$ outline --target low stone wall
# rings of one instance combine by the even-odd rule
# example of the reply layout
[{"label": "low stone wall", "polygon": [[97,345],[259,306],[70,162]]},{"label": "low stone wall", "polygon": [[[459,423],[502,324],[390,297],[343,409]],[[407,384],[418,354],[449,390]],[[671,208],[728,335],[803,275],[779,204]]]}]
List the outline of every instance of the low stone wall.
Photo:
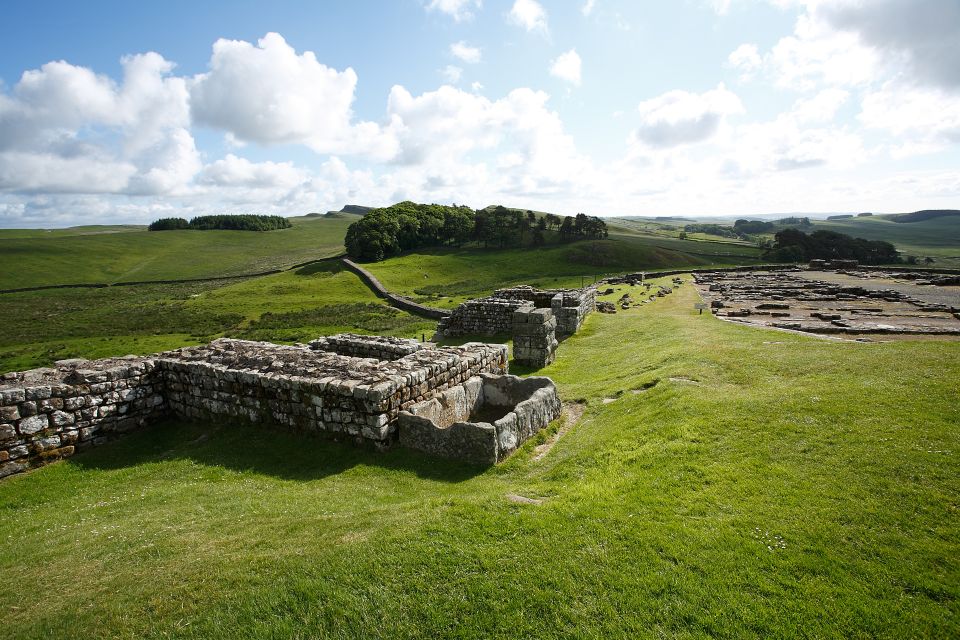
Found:
[{"label": "low stone wall", "polygon": [[450,316],[439,323],[438,332],[441,336],[451,337],[463,335],[481,335],[490,336],[511,333],[513,325],[513,312],[532,307],[552,310],[557,323],[557,336],[562,339],[574,334],[578,330],[586,316],[594,310],[597,292],[594,286],[577,289],[538,289],[526,285],[495,290],[491,297],[471,300],[459,305]]},{"label": "low stone wall", "polygon": [[513,315],[515,311],[522,309],[534,309],[534,304],[526,300],[493,297],[466,301],[459,305],[450,316],[441,320],[437,330],[441,336],[452,337],[467,335],[475,335],[490,336],[510,334],[513,326]]},{"label": "low stone wall", "polygon": [[555,386],[549,378],[541,377],[520,378],[516,376],[483,374],[447,390],[430,400],[414,404],[399,415],[399,443],[403,446],[438,456],[480,464],[494,464],[504,459],[526,441],[560,415],[561,403]]},{"label": "low stone wall", "polygon": [[156,363],[153,359],[131,357],[96,361],[72,360],[58,362],[56,367],[3,375],[0,381],[0,478],[73,454],[79,448],[102,443],[110,438],[147,424],[165,413],[166,405]]},{"label": "low stone wall", "polygon": [[381,360],[395,360],[420,350],[427,345],[414,340],[383,336],[373,336],[347,333],[320,338],[309,343],[309,347],[313,350],[366,358],[375,358]]},{"label": "low stone wall", "polygon": [[394,424],[399,413],[404,408],[482,372],[504,373],[507,369],[506,346],[472,343],[459,347],[420,349],[394,361],[354,357],[308,349],[232,340],[220,340],[205,346],[181,350],[175,357],[162,360],[170,410],[185,418],[215,420],[225,417],[259,423],[272,423],[301,431],[348,435],[360,442],[365,440],[381,446],[388,444],[395,431]]},{"label": "low stone wall", "polygon": [[368,348],[362,347],[363,336],[347,335],[330,338],[327,343],[343,350],[387,353],[389,358],[360,357],[319,350],[305,346],[282,346],[269,343],[222,339],[203,346],[180,349],[151,356],[89,361],[61,361],[57,367],[4,375],[0,381],[0,478],[74,453],[78,446],[100,444],[110,437],[147,424],[171,413],[185,419],[238,420],[308,432],[325,432],[384,447],[394,439],[400,411],[482,373],[506,373],[508,365],[506,345],[470,343],[457,347],[439,347],[380,337],[367,338]]},{"label": "low stone wall", "polygon": [[438,320],[450,315],[450,311],[420,304],[402,296],[392,293],[384,287],[374,275],[349,259],[343,258],[342,262],[348,269],[356,274],[379,296],[387,300],[391,305],[403,310],[429,318]]},{"label": "low stone wall", "polygon": [[539,369],[553,362],[558,344],[556,337],[557,321],[551,309],[539,309],[525,308],[514,311],[512,328],[513,338],[513,360],[519,364]]}]

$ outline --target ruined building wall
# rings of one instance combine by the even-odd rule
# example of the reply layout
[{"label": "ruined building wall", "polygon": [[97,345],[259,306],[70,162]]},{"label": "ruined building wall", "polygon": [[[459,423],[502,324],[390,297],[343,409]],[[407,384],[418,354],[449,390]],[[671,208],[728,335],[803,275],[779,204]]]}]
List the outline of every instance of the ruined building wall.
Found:
[{"label": "ruined building wall", "polygon": [[518,286],[496,290],[491,297],[467,301],[455,308],[451,316],[440,321],[438,331],[442,336],[477,335],[493,335],[508,334],[512,332],[514,311],[531,308],[550,309],[557,323],[557,336],[564,339],[577,331],[585,318],[595,308],[596,288],[591,286],[581,289],[549,289],[543,290],[528,286]]},{"label": "ruined building wall", "polygon": [[329,339],[325,344],[345,351],[382,353],[390,357],[374,358],[343,355],[304,346],[289,347],[259,342],[223,339],[202,346],[181,349],[150,356],[91,361],[62,361],[58,367],[4,375],[0,380],[0,478],[72,454],[79,446],[100,444],[113,436],[144,426],[171,413],[185,419],[238,420],[285,427],[299,431],[344,434],[354,440],[384,446],[394,439],[399,411],[481,373],[507,373],[507,346],[471,343],[458,347],[439,347],[394,339],[372,338],[364,348],[361,336],[346,335]]},{"label": "ruined building wall", "polygon": [[102,443],[112,437],[142,426],[162,416],[167,411],[155,360],[148,358],[123,358],[98,361],[60,361],[57,367],[3,375],[0,381],[0,477],[24,471],[30,467],[71,455],[79,448]]}]

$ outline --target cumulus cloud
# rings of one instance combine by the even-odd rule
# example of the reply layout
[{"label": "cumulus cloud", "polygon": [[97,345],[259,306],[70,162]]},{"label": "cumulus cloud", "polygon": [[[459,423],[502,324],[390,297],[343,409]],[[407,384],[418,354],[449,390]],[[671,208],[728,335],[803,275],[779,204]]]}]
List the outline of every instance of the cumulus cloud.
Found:
[{"label": "cumulus cloud", "polygon": [[86,68],[59,61],[25,72],[8,97],[0,94],[0,189],[15,191],[39,191],[79,193],[121,192],[135,194],[158,194],[181,190],[200,168],[199,154],[189,129],[188,95],[184,79],[170,76],[174,65],[155,52],[122,58],[123,78],[121,85]]},{"label": "cumulus cloud", "polygon": [[578,87],[581,83],[581,59],[574,48],[560,55],[551,63],[550,70],[550,74]]},{"label": "cumulus cloud", "polygon": [[431,0],[426,6],[427,11],[437,11],[445,14],[451,17],[457,22],[468,20],[472,18],[474,9],[480,9],[482,5],[482,0]]},{"label": "cumulus cloud", "polygon": [[745,112],[743,106],[737,96],[720,84],[717,88],[700,94],[677,90],[668,92],[660,96],[642,102],[638,105],[641,121],[640,126],[631,134],[633,139],[651,147],[668,147],[705,141],[715,134],[726,116]]},{"label": "cumulus cloud", "polygon": [[198,179],[199,184],[223,187],[268,188],[291,188],[307,180],[307,174],[304,170],[297,168],[290,162],[272,162],[268,161],[256,163],[229,153],[227,156],[204,167]]},{"label": "cumulus cloud", "polygon": [[593,11],[595,7],[597,0],[586,0],[582,6],[581,11],[584,16],[589,16]]},{"label": "cumulus cloud", "polygon": [[473,64],[481,62],[482,53],[480,48],[471,46],[463,41],[450,44],[450,53],[456,58],[466,63]]},{"label": "cumulus cloud", "polygon": [[960,65],[957,57],[960,40],[960,3],[949,0],[874,0],[868,1],[840,0],[830,3],[817,3],[811,7],[811,13],[838,31],[855,34],[862,45],[878,50],[886,57],[905,62],[910,78],[930,86],[955,89],[960,88]]},{"label": "cumulus cloud", "polygon": [[548,30],[546,9],[535,0],[515,0],[515,1],[508,15],[509,21],[516,25],[520,26],[530,32],[537,31],[545,34]]},{"label": "cumulus cloud", "polygon": [[352,107],[358,77],[351,67],[339,72],[321,63],[310,50],[299,55],[278,33],[268,33],[254,45],[248,42],[220,39],[214,44],[209,71],[194,78],[190,91],[193,118],[199,123],[232,133],[239,140],[267,145],[293,143],[301,143],[320,153],[368,153],[374,155],[388,155],[390,151],[381,147],[386,139],[377,124],[369,122],[354,123]]}]

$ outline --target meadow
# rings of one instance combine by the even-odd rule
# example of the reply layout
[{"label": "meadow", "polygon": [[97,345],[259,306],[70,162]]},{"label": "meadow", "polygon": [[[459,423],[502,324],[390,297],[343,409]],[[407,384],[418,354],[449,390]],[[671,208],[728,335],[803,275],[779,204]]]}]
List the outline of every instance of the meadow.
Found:
[{"label": "meadow", "polygon": [[345,215],[291,218],[293,228],[261,233],[245,231],[187,230],[148,232],[145,227],[124,226],[104,227],[81,227],[57,230],[0,230],[0,289],[7,289],[81,283],[112,283],[234,276],[286,268],[315,259],[342,254],[345,230],[357,216]]},{"label": "meadow", "polygon": [[[497,468],[481,469],[433,460],[396,449],[383,454],[238,424],[189,424],[172,421],[0,484],[0,572],[8,578],[0,595],[0,612],[7,637],[228,638],[309,637],[503,637],[957,637],[960,633],[960,529],[957,522],[960,342],[853,343],[739,326],[693,310],[697,292],[687,283],[666,298],[616,315],[592,314],[542,373],[555,379],[566,402],[582,404],[583,416],[540,458],[533,449],[554,439],[562,420]],[[255,301],[243,313],[259,313]]]}]

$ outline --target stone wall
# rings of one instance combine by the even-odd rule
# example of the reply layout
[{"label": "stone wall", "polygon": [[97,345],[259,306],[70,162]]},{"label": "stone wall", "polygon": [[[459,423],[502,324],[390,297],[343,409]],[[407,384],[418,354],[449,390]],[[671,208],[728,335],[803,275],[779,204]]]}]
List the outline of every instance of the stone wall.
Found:
[{"label": "stone wall", "polygon": [[442,336],[479,335],[491,336],[511,333],[513,326],[513,312],[521,309],[534,308],[551,309],[557,324],[557,334],[560,339],[574,335],[587,315],[595,309],[596,288],[591,286],[581,289],[538,289],[528,286],[519,286],[496,290],[491,297],[467,301],[457,307],[449,317],[440,321],[437,332]]},{"label": "stone wall", "polygon": [[56,367],[6,374],[0,380],[0,477],[18,473],[47,462],[71,455],[79,448],[102,443],[110,438],[147,424],[165,413],[166,406],[156,362],[150,358],[129,357],[96,361],[76,360],[59,361]]},{"label": "stone wall", "polygon": [[445,391],[434,398],[411,406],[399,415],[399,443],[403,446],[438,456],[480,464],[494,464],[504,459],[518,447],[560,415],[561,403],[555,386],[549,378],[541,377],[520,378],[516,376],[483,374]]},{"label": "stone wall", "polygon": [[513,337],[513,360],[519,364],[539,369],[553,362],[558,344],[556,337],[557,321],[551,309],[522,308],[514,312],[512,329]]},{"label": "stone wall", "polygon": [[441,320],[438,325],[438,334],[447,337],[470,335],[492,336],[510,334],[513,326],[513,313],[520,309],[534,309],[534,304],[526,300],[492,297],[466,301],[455,308],[450,316]]},{"label": "stone wall", "polygon": [[332,336],[322,337],[309,343],[309,347],[313,350],[366,358],[375,358],[381,360],[395,360],[420,350],[427,345],[415,340],[384,336],[373,336],[347,333]]},{"label": "stone wall", "polygon": [[342,264],[357,275],[379,296],[385,299],[394,307],[432,319],[440,319],[450,315],[450,311],[420,304],[403,296],[395,294],[386,289],[372,273],[347,258],[342,258]]},{"label": "stone wall", "polygon": [[[315,342],[314,348],[225,339],[151,356],[91,361],[61,361],[56,368],[4,375],[0,381],[0,477],[13,474],[58,458],[72,455],[78,446],[99,444],[111,437],[172,414],[185,419],[240,420],[301,431],[334,434],[384,447],[396,437],[396,424],[400,411],[482,373],[507,373],[507,346],[472,342],[458,347],[440,347],[377,337],[368,339],[368,348],[362,347],[363,336],[348,335]],[[342,350],[386,353],[390,358],[360,357],[318,350],[322,343]]]}]

